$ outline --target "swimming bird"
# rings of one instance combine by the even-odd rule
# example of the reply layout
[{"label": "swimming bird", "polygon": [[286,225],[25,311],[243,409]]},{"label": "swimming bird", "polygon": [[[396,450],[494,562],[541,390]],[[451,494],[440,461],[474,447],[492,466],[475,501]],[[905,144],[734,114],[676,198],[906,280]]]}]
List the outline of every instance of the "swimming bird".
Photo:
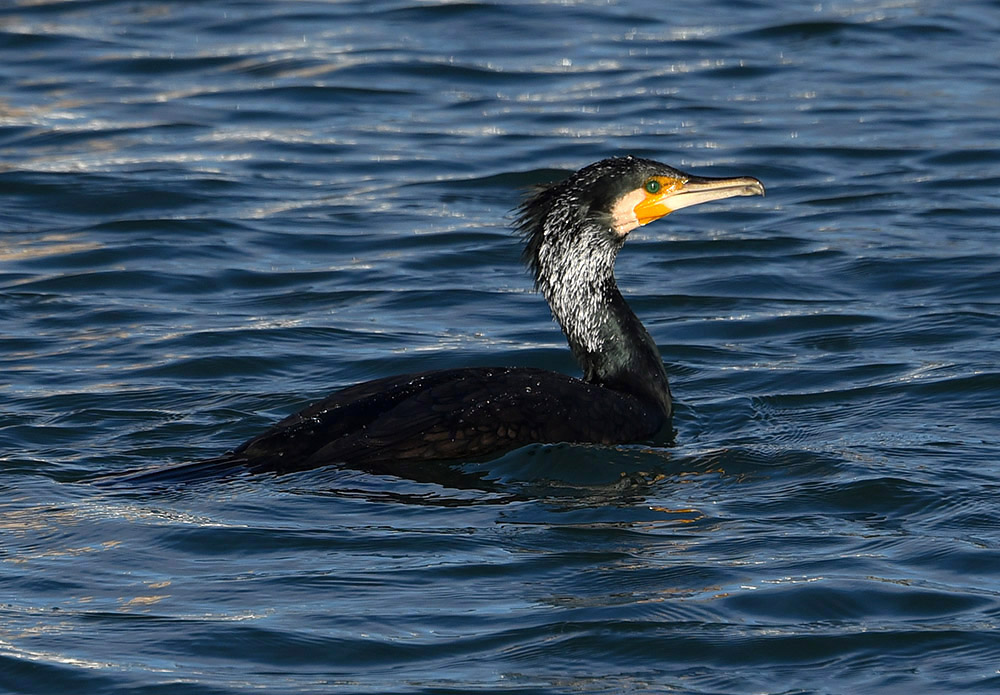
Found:
[{"label": "swimming bird", "polygon": [[656,343],[622,296],[614,276],[615,259],[631,231],[685,207],[735,196],[764,195],[764,185],[754,177],[709,178],[692,175],[649,159],[627,156],[599,160],[559,182],[536,190],[519,206],[516,227],[524,241],[523,257],[582,370],[582,378],[530,367],[464,367],[387,377],[344,388],[275,424],[269,429],[219,457],[128,475],[130,482],[182,478],[239,468],[254,472],[288,473],[333,464],[372,470],[404,470],[430,461],[483,460],[532,443],[591,443],[607,445],[648,441],[671,428],[673,405],[667,375]]}]

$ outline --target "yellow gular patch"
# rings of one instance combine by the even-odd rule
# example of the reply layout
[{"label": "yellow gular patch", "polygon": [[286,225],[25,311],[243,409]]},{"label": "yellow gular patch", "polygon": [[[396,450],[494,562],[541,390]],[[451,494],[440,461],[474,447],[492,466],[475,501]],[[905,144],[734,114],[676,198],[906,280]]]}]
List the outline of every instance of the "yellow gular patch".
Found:
[{"label": "yellow gular patch", "polygon": [[649,178],[638,191],[643,195],[633,207],[633,213],[639,225],[645,225],[662,217],[673,211],[669,204],[669,198],[683,188],[686,182],[684,179],[661,176]]}]

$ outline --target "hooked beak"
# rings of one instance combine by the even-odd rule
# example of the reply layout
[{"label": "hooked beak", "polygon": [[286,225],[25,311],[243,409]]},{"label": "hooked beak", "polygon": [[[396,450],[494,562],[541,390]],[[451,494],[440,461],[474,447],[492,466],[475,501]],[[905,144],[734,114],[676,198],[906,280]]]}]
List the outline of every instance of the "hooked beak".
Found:
[{"label": "hooked beak", "polygon": [[713,178],[684,175],[684,178],[656,177],[661,183],[660,189],[656,194],[647,193],[645,198],[634,207],[634,214],[640,225],[647,224],[679,209],[707,202],[731,197],[742,196],[764,195],[765,191],[763,184],[753,177]]}]

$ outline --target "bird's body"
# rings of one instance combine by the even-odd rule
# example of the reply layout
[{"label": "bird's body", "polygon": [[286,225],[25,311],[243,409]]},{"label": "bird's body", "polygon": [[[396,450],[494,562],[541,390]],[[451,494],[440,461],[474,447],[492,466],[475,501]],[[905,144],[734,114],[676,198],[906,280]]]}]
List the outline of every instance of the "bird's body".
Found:
[{"label": "bird's body", "polygon": [[518,227],[525,240],[524,257],[583,371],[583,379],[534,368],[458,368],[384,378],[347,387],[285,419],[262,434],[218,458],[133,474],[130,481],[173,479],[236,468],[257,472],[285,473],[336,464],[372,470],[399,470],[422,462],[485,459],[527,444],[565,442],[607,444],[646,441],[670,427],[673,408],[666,373],[656,344],[622,297],[614,278],[614,261],[629,232],[678,208],[730,196],[763,194],[763,186],[754,178],[710,179],[692,176],[651,160],[623,157],[599,161],[530,197],[520,208]]}]

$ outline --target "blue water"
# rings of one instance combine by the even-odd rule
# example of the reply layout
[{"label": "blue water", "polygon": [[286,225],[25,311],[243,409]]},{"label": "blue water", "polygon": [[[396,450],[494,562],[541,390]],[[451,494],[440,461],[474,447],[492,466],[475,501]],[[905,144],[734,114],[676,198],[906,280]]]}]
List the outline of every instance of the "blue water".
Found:
[{"label": "blue water", "polygon": [[[895,0],[797,4],[766,0],[688,2],[344,2],[42,1],[2,4],[0,25],[0,691],[23,693],[889,693],[997,692],[1000,682],[1000,125],[999,14],[996,3]],[[461,365],[521,365],[578,373],[561,335],[521,265],[510,212],[526,188],[612,154],[645,155],[703,175],[755,175],[768,186],[768,197],[733,199],[680,212],[634,233],[617,264],[620,285],[660,346],[678,403],[675,447],[532,446],[495,460],[441,468],[423,482],[333,468],[282,477],[248,476],[173,488],[97,489],[90,477],[216,455],[334,388],[389,374]]]}]

